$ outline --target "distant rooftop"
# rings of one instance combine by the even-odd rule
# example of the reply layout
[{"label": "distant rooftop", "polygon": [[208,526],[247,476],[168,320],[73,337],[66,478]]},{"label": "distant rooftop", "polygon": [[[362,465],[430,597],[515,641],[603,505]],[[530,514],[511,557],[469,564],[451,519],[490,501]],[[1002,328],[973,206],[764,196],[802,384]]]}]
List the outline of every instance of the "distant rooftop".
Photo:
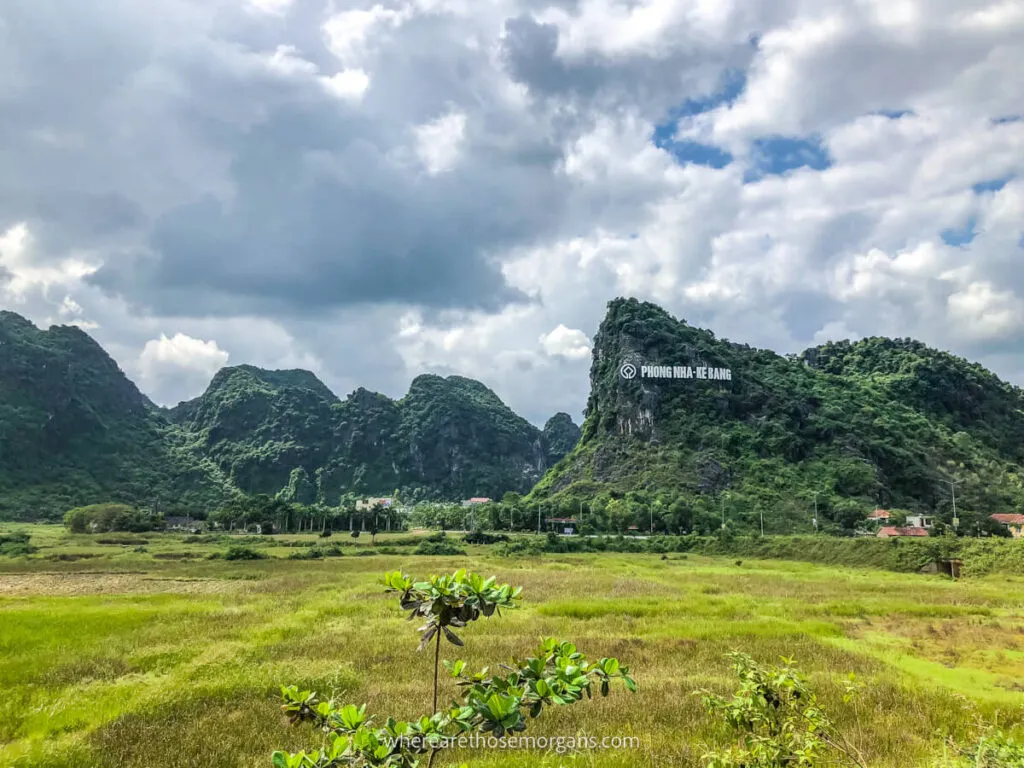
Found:
[{"label": "distant rooftop", "polygon": [[1009,514],[993,514],[989,518],[999,523],[1011,525],[1024,525],[1024,514],[1015,514],[1011,513]]}]

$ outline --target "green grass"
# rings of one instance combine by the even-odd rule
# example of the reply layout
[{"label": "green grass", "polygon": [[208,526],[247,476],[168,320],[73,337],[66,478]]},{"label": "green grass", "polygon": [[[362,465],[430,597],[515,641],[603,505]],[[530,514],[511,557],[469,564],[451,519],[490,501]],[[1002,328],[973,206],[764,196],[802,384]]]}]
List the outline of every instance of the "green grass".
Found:
[{"label": "green grass", "polygon": [[[272,556],[262,561],[208,560],[238,538],[192,539],[177,534],[145,534],[146,543],[97,544],[97,537],[69,535],[55,526],[5,526],[31,532],[36,555],[0,560],[0,765],[21,767],[160,768],[175,766],[268,766],[272,749],[316,746],[317,734],[287,726],[278,710],[278,683],[293,683],[368,705],[367,711],[404,718],[422,714],[429,706],[430,657],[415,652],[416,632],[376,582],[390,568],[421,575],[459,567],[474,568],[524,587],[524,608],[467,628],[461,657],[478,667],[529,651],[543,635],[572,639],[589,656],[617,655],[635,673],[640,689],[550,712],[530,726],[534,736],[638,736],[641,748],[564,754],[489,750],[447,754],[436,765],[511,766],[698,766],[704,746],[723,737],[692,694],[698,688],[732,689],[725,652],[738,648],[764,661],[793,656],[819,688],[822,699],[876,768],[924,768],[941,753],[941,733],[969,739],[975,714],[1016,729],[1024,722],[1024,578],[1004,575],[950,582],[942,577],[779,561],[735,561],[691,555],[683,559],[637,554],[550,555],[525,559],[495,557],[486,547],[469,547],[465,557],[419,557],[401,542],[390,555],[356,556],[374,550],[367,537],[334,536],[346,554],[321,560],[291,560],[287,555],[321,541],[315,536],[266,537],[245,543]],[[860,698],[846,706],[836,682],[852,670],[867,684]],[[74,561],[52,559],[60,554],[96,556]],[[194,555],[193,559],[162,558],[169,553]]]}]

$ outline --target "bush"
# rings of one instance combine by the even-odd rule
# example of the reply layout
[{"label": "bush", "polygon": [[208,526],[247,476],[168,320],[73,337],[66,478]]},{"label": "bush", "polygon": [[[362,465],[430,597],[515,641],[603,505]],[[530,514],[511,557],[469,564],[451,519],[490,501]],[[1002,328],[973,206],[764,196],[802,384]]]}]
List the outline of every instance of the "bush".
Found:
[{"label": "bush", "polygon": [[432,555],[436,556],[447,555],[465,555],[466,551],[455,544],[444,540],[427,540],[422,543],[414,550],[414,554],[419,555]]},{"label": "bush", "polygon": [[[707,712],[728,726],[732,733],[731,744],[723,749],[708,752],[702,757],[707,768],[788,768],[792,766],[813,766],[838,765],[867,768],[861,754],[818,704],[816,694],[790,660],[785,659],[782,666],[760,664],[746,654],[733,651],[730,655],[734,671],[739,679],[739,687],[730,699],[705,690],[697,691]],[[848,704],[859,687],[851,673],[844,684],[844,699]]]},{"label": "bush", "polygon": [[523,731],[547,706],[566,706],[591,698],[595,689],[608,696],[612,682],[622,682],[630,692],[637,689],[627,667],[612,657],[589,662],[573,643],[546,638],[537,649],[537,656],[504,664],[500,675],[488,676],[488,667],[477,673],[469,673],[465,660],[443,661],[461,691],[462,704],[438,708],[441,638],[455,646],[465,645],[456,631],[483,617],[501,616],[501,608],[516,608],[521,589],[461,570],[450,576],[431,576],[429,581],[417,581],[399,572],[384,574],[385,591],[399,594],[399,606],[412,619],[421,618],[419,651],[434,645],[432,712],[405,723],[388,717],[379,727],[365,707],[320,699],[315,692],[282,685],[283,710],[292,724],[308,723],[327,737],[327,744],[309,753],[274,752],[270,761],[275,768],[332,768],[336,766],[386,766],[395,768],[431,768],[446,740],[471,732],[500,738]]},{"label": "bush", "polygon": [[538,539],[531,539],[519,538],[497,545],[494,552],[500,556],[509,557],[520,555],[539,555],[544,553],[547,549],[546,542]]},{"label": "bush", "polygon": [[268,556],[266,553],[257,551],[245,546],[239,545],[232,545],[224,553],[216,553],[210,557],[233,561],[266,559]]},{"label": "bush", "polygon": [[16,557],[21,556],[25,556],[36,553],[39,549],[30,543],[30,536],[26,533],[12,533],[0,535],[0,556]]},{"label": "bush", "polygon": [[297,560],[309,560],[320,559],[328,557],[342,557],[344,553],[338,544],[327,547],[311,547],[303,551],[295,552],[289,555],[288,559]]},{"label": "bush", "polygon": [[72,533],[141,532],[154,530],[162,526],[162,517],[145,510],[138,510],[126,504],[104,503],[75,508],[65,512],[64,524]]},{"label": "bush", "polygon": [[473,531],[463,536],[463,541],[468,544],[487,545],[491,545],[509,541],[509,537],[504,534],[491,534],[481,531]]}]

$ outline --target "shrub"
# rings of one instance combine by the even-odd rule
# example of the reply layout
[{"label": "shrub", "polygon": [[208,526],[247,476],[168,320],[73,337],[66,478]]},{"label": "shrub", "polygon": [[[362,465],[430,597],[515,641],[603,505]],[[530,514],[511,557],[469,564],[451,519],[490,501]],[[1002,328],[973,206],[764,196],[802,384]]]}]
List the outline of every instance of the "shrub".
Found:
[{"label": "shrub", "polygon": [[957,761],[950,768],[1019,768],[1024,765],[1024,743],[1019,742],[1006,734],[997,730],[987,729],[986,733],[973,745],[964,749],[957,750]]},{"label": "shrub", "polygon": [[344,553],[339,545],[335,545],[325,547],[311,547],[303,551],[295,552],[289,555],[288,559],[299,560],[307,560],[320,559],[330,557],[342,557]]},{"label": "shrub", "polygon": [[423,542],[414,550],[414,554],[419,555],[428,555],[441,556],[446,555],[450,556],[455,555],[465,555],[466,551],[453,543],[444,540],[438,541],[432,541],[428,540]]},{"label": "shrub", "polygon": [[398,572],[386,574],[383,582],[387,592],[400,593],[399,605],[412,619],[421,618],[419,651],[434,645],[432,714],[402,723],[390,718],[380,727],[366,713],[366,707],[320,700],[315,692],[301,691],[295,686],[282,687],[283,710],[292,723],[309,722],[328,735],[325,746],[308,753],[275,752],[272,757],[273,768],[338,768],[345,766],[403,768],[421,768],[426,754],[426,768],[431,768],[438,753],[447,746],[446,740],[469,732],[489,734],[499,738],[525,730],[528,718],[535,718],[551,705],[570,705],[592,696],[592,688],[598,687],[602,696],[609,693],[611,682],[621,680],[629,690],[635,690],[635,684],[618,660],[610,657],[589,663],[572,643],[545,638],[532,658],[514,659],[502,668],[501,675],[489,676],[487,668],[476,674],[466,674],[466,661],[443,662],[460,689],[460,701],[438,710],[441,639],[459,647],[465,644],[452,628],[463,628],[477,620],[517,606],[521,589],[461,570],[450,576],[432,576],[426,581],[416,581]]},{"label": "shrub", "polygon": [[504,557],[509,557],[521,555],[539,555],[547,551],[547,546],[545,542],[538,539],[533,539],[519,538],[504,543],[498,544],[495,548],[495,553]]},{"label": "shrub", "polygon": [[473,531],[463,536],[463,541],[468,544],[483,545],[491,545],[509,541],[509,537],[504,534],[491,534],[481,531]]},{"label": "shrub", "polygon": [[126,504],[104,503],[75,508],[65,512],[64,524],[73,533],[139,532],[150,531],[162,526],[162,517],[145,510],[138,510]]},{"label": "shrub", "polygon": [[39,549],[30,543],[30,536],[26,533],[18,533],[0,534],[0,556],[6,556],[10,557],[25,556],[36,553]]},{"label": "shrub", "polygon": [[[702,757],[707,768],[788,768],[799,766],[843,765],[866,768],[863,757],[818,705],[816,696],[788,658],[779,666],[761,665],[744,653],[733,652],[729,655],[740,685],[732,697],[727,699],[706,691],[698,691],[706,711],[724,721],[735,736],[734,744],[723,750],[711,750]],[[857,687],[851,674],[846,683],[845,701],[849,701]]]},{"label": "shrub", "polygon": [[224,552],[211,555],[212,558],[218,558],[230,561],[258,560],[268,558],[267,554],[242,545],[232,545]]}]

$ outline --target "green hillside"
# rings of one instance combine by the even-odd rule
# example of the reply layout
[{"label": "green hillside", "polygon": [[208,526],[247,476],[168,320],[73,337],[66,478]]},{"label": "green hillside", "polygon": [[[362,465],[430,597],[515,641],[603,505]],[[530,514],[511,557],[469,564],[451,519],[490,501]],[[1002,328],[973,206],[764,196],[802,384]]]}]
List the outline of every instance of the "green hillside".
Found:
[{"label": "green hillside", "polygon": [[311,475],[327,462],[332,450],[335,407],[341,402],[314,374],[303,370],[269,371],[245,365],[220,369],[202,397],[177,406],[169,416],[182,427],[195,454],[211,458],[235,486],[249,493],[275,494],[288,483],[291,470],[302,467]]},{"label": "green hillside", "polygon": [[500,496],[509,490],[524,493],[572,446],[575,427],[564,413],[550,423],[550,437],[511,411],[492,391],[478,382],[460,377],[418,376],[405,397],[398,401],[360,388],[342,402],[309,370],[270,371],[246,365],[220,369],[202,396],[167,410],[154,406],[95,341],[78,327],[56,326],[44,331],[13,312],[0,312],[0,519],[55,519],[71,507],[113,501],[165,512],[207,512],[240,493],[275,495],[284,490],[293,501],[337,505],[343,494],[384,494],[399,489],[405,498],[457,499],[479,495]]},{"label": "green hillside", "polygon": [[211,457],[238,488],[246,492],[274,494],[292,482],[294,470],[309,480],[316,500],[335,506],[343,494],[383,494],[399,489],[403,497],[421,499],[456,499],[479,495],[499,496],[508,491],[527,492],[549,466],[569,450],[565,429],[556,435],[556,446],[549,446],[542,432],[509,409],[492,391],[477,381],[457,376],[418,375],[406,396],[397,401],[361,388],[341,402],[311,373],[302,371],[272,372],[243,366],[220,370],[204,395],[175,409],[172,416],[182,425],[197,454]]},{"label": "green hillside", "polygon": [[224,495],[224,485],[207,464],[184,449],[177,431],[125,376],[103,349],[78,327],[56,326],[44,331],[13,312],[0,312],[0,519],[39,519],[58,515],[71,507],[98,501],[118,501],[170,511],[183,506],[215,503]]},{"label": "green hillside", "polygon": [[[827,345],[788,357],[715,338],[712,332],[687,325],[653,304],[619,298],[611,303],[595,339],[588,406],[580,445],[539,483],[526,502],[569,513],[585,510],[614,529],[629,521],[646,530],[653,506],[657,527],[667,530],[717,530],[724,516],[731,527],[757,529],[764,517],[766,532],[811,531],[816,500],[822,529],[850,532],[877,506],[938,515],[941,520],[952,521],[950,481],[956,481],[962,531],[994,513],[1024,509],[1024,393],[979,366],[911,341],[878,339]],[[623,377],[619,368],[624,364],[728,368],[731,380]]]}]

